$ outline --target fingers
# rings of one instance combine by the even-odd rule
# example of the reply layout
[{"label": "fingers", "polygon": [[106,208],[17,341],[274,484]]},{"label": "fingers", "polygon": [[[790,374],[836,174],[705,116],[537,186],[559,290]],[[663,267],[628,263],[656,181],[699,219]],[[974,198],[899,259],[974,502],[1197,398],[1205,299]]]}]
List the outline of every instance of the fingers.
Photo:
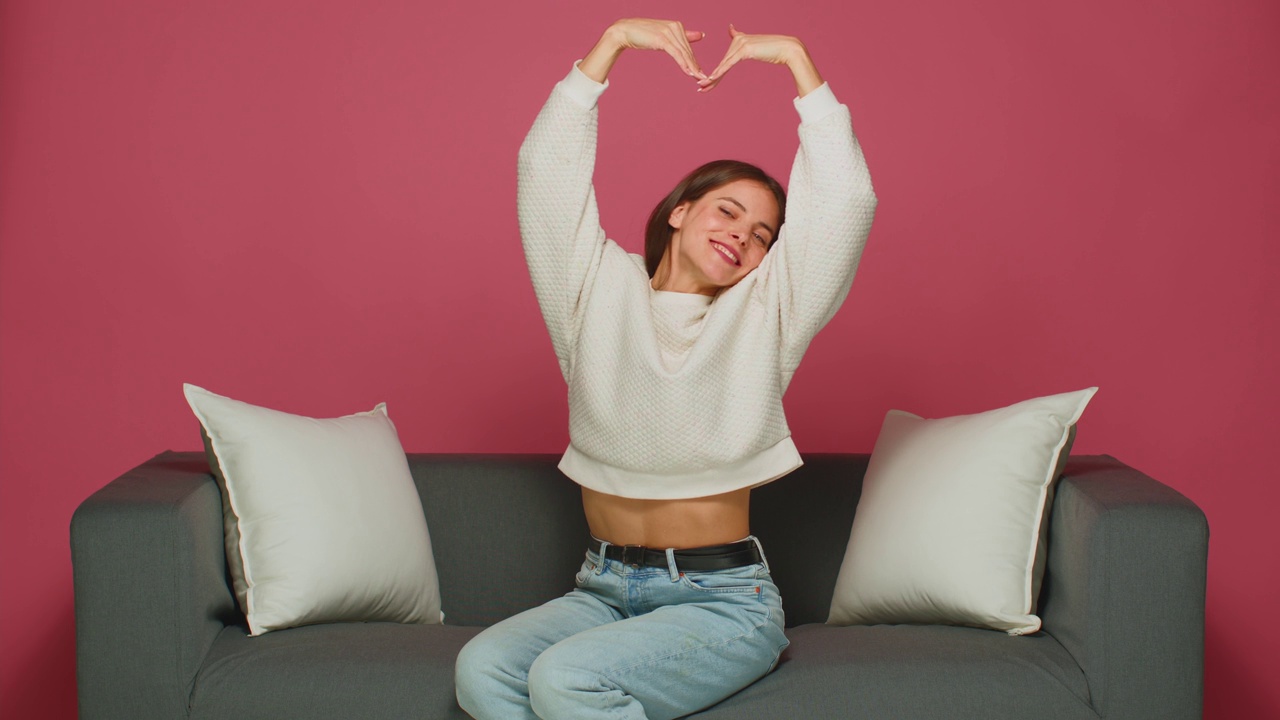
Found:
[{"label": "fingers", "polygon": [[683,52],[681,47],[671,44],[663,44],[662,49],[669,54],[686,74],[692,77],[701,79],[706,77],[698,67],[695,60],[690,57],[690,53]]},{"label": "fingers", "polygon": [[681,65],[685,68],[687,73],[697,78],[705,79],[707,76],[703,73],[691,47],[690,43],[700,40],[705,36],[705,32],[685,30],[680,22],[674,22],[672,29],[672,40],[685,61]]},{"label": "fingers", "polygon": [[684,29],[680,22],[663,22],[650,47],[660,49],[669,54],[685,74],[700,80],[706,77],[698,63],[690,45],[691,41],[701,40],[706,34],[699,31],[689,31]]},{"label": "fingers", "polygon": [[699,92],[709,91],[718,84],[726,72],[746,56],[746,44],[748,36],[736,30],[734,26],[730,23],[729,32],[733,39],[724,57],[714,71],[703,80],[699,82]]},{"label": "fingers", "polygon": [[710,74],[709,78],[713,80],[718,80],[734,65],[741,61],[745,56],[744,48],[741,46],[731,46],[722,60],[715,70]]},{"label": "fingers", "polygon": [[712,89],[719,84],[725,74],[731,67],[737,63],[737,59],[733,59],[732,54],[725,57],[713,72],[709,75],[707,79],[699,82],[700,91],[707,91]]},{"label": "fingers", "polygon": [[734,25],[729,24],[729,33],[732,39],[729,48],[721,62],[710,75],[698,83],[700,92],[708,91],[717,86],[725,74],[739,62],[743,60],[754,60],[774,64],[793,65],[798,52],[805,53],[803,46],[795,37],[776,35],[751,35],[739,31]]},{"label": "fingers", "polygon": [[706,34],[700,31],[686,30],[679,21],[675,21],[640,18],[631,18],[618,21],[609,27],[619,47],[649,50],[660,50],[667,53],[686,75],[699,79],[706,78],[691,48],[691,43],[703,40]]},{"label": "fingers", "polygon": [[705,80],[699,81],[699,92],[709,91],[718,85],[728,71],[745,57],[745,54],[741,48],[735,50],[731,48],[729,52],[719,65]]},{"label": "fingers", "polygon": [[694,72],[686,56],[680,52],[678,48],[672,45],[664,43],[660,48],[671,56],[680,67],[685,74],[693,76]]}]

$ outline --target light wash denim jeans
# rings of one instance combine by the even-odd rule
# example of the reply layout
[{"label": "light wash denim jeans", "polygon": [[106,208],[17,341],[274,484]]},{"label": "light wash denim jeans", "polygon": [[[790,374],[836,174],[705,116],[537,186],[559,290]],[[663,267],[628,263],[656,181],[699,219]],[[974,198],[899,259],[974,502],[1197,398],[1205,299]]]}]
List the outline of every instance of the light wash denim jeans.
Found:
[{"label": "light wash denim jeans", "polygon": [[572,592],[490,626],[473,638],[459,653],[455,675],[457,702],[476,720],[627,718],[672,719],[709,707],[772,671],[787,644],[780,596],[765,562],[726,570],[679,573],[671,549],[667,551],[668,567],[627,566],[588,550]]}]

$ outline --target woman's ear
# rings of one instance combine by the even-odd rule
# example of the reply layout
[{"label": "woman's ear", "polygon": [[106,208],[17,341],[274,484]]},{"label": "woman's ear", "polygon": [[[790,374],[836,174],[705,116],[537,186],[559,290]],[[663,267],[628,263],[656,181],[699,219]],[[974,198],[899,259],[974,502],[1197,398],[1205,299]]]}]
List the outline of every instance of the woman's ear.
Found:
[{"label": "woman's ear", "polygon": [[689,202],[685,202],[678,205],[674,208],[669,216],[668,225],[674,229],[680,229],[686,212],[689,206]]}]

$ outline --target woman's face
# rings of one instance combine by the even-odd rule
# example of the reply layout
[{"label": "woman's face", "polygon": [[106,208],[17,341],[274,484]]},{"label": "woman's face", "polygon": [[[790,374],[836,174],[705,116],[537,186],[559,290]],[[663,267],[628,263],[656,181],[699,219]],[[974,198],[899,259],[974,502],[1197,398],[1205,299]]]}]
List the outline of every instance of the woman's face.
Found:
[{"label": "woman's face", "polygon": [[733,286],[760,264],[777,235],[779,208],[773,194],[765,186],[750,180],[736,180],[709,191],[696,201],[679,204],[672,212],[669,222],[674,231],[667,259],[671,262],[670,273],[663,289],[714,295],[721,289]]}]

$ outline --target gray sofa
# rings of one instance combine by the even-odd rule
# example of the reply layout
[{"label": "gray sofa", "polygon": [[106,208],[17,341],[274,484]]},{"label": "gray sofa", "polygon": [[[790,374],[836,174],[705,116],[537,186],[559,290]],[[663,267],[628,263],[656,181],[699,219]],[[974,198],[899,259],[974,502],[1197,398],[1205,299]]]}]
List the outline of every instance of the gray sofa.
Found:
[{"label": "gray sofa", "polygon": [[[442,626],[352,623],[299,627],[250,638],[227,579],[219,492],[202,452],[164,452],[104,486],[80,504],[71,521],[80,717],[140,720],[151,718],[464,718],[453,697],[453,661],[459,649],[484,626],[569,591],[584,551],[585,526],[577,486],[557,472],[555,455],[408,454],[432,537],[447,624]],[[695,718],[1107,718],[1199,718],[1202,706],[1204,609],[1208,529],[1202,510],[1179,493],[1107,455],[1072,457],[1059,487],[1050,521],[1049,558],[1041,599],[1042,632],[1022,637],[963,627],[895,625],[831,627],[824,624],[869,457],[864,454],[814,454],[795,473],[753,492],[752,529],[764,545],[784,601],[791,644],[773,673]]]}]

